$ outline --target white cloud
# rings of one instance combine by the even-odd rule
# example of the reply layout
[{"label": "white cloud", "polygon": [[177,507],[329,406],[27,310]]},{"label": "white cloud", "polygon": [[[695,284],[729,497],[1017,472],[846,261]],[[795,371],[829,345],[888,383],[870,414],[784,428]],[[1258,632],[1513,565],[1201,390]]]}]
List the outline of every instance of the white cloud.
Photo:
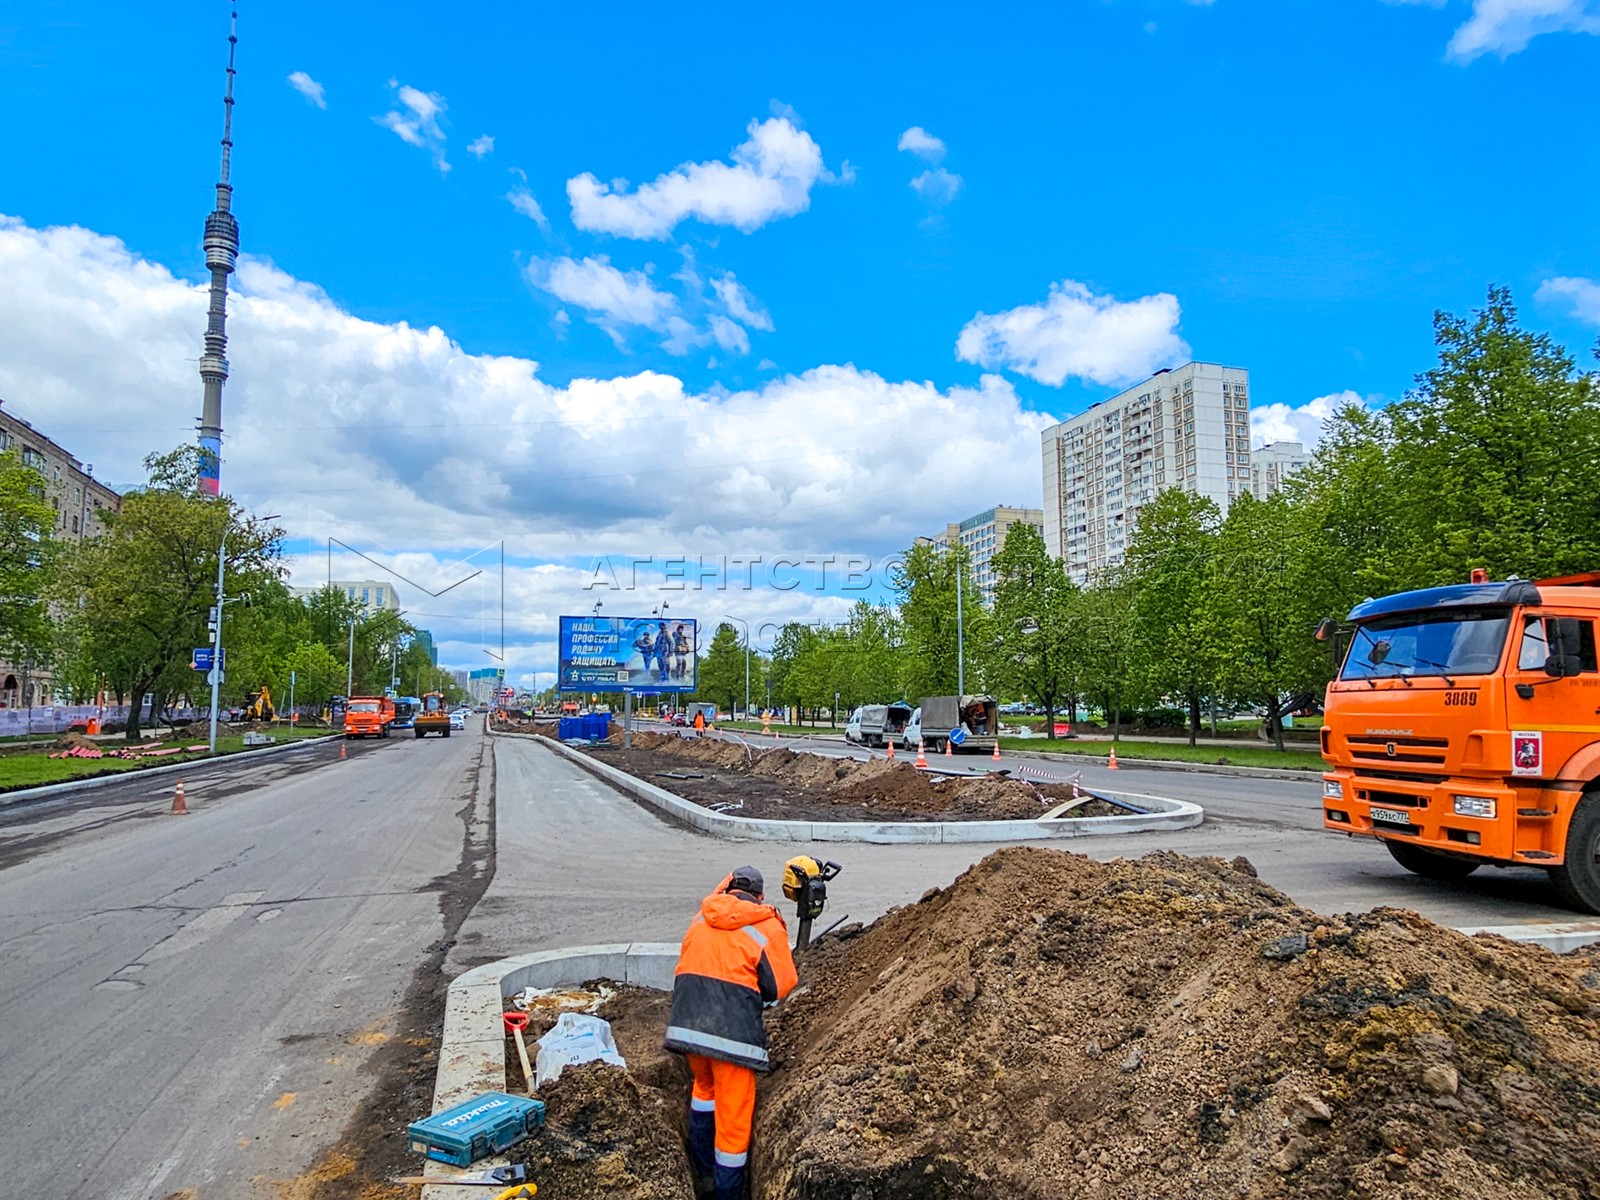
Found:
[{"label": "white cloud", "polygon": [[390,85],[396,92],[400,107],[373,120],[393,132],[409,145],[428,150],[437,168],[444,174],[452,168],[445,158],[445,135],[440,120],[447,106],[443,97],[435,93],[426,93],[391,79]]},{"label": "white cloud", "polygon": [[902,133],[898,141],[897,150],[910,152],[931,163],[937,163],[943,159],[947,151],[947,147],[943,140],[930,134],[920,126],[912,126]]},{"label": "white cloud", "polygon": [[[470,353],[440,329],[366,320],[342,309],[318,288],[258,260],[245,258],[230,303],[230,377],[224,400],[224,488],[257,511],[278,512],[295,538],[430,551],[442,560],[505,538],[508,555],[529,560],[520,587],[540,590],[525,610],[508,583],[507,612],[528,625],[555,611],[586,611],[593,599],[576,590],[570,568],[596,554],[888,553],[949,519],[950,496],[992,496],[997,472],[1012,481],[1016,502],[1038,504],[1038,432],[1052,417],[1024,409],[1009,382],[991,374],[974,387],[938,388],[927,382],[896,382],[847,364],[770,377],[753,389],[692,391],[674,376],[651,371],[553,384],[525,357]],[[191,442],[202,389],[194,364],[205,323],[206,289],[136,255],[118,240],[75,227],[34,228],[0,216],[0,391],[9,410],[62,439],[110,484],[134,482],[144,454]],[[621,272],[612,308],[649,317],[665,305]],[[750,595],[753,610],[808,615],[826,598],[775,595],[769,588]],[[597,303],[605,285],[576,263],[569,290]]]},{"label": "white cloud", "polygon": [[608,333],[619,346],[623,345],[623,330],[630,325],[664,332],[677,312],[677,300],[670,294],[656,289],[644,273],[636,271],[625,272],[611,265],[607,256],[601,255],[576,261],[566,256],[550,260],[536,259],[525,269],[525,276],[532,285],[588,313],[590,321]]},{"label": "white cloud", "polygon": [[544,232],[549,232],[550,224],[532,191],[524,184],[516,184],[505,197],[516,211],[533,220]]},{"label": "white cloud", "polygon": [[310,103],[321,109],[327,109],[323,85],[316,81],[304,71],[296,70],[287,77],[287,82]]},{"label": "white cloud", "polygon": [[924,199],[936,206],[941,206],[952,201],[961,188],[963,181],[962,176],[950,172],[943,168],[937,168],[932,170],[926,170],[911,180],[909,185]]},{"label": "white cloud", "polygon": [[1581,277],[1556,277],[1543,281],[1536,294],[1537,301],[1553,303],[1564,303],[1572,316],[1586,323],[1600,326],[1600,282]]},{"label": "white cloud", "polygon": [[1473,0],[1473,11],[1469,19],[1456,30],[1447,48],[1448,58],[1465,63],[1491,52],[1503,59],[1524,49],[1535,36],[1555,32],[1600,33],[1600,15],[1592,0]]},{"label": "white cloud", "polygon": [[1124,383],[1147,375],[1159,367],[1175,365],[1191,353],[1177,331],[1181,310],[1177,298],[1165,292],[1124,303],[1109,295],[1095,295],[1083,283],[1067,280],[1052,285],[1044,303],[1021,306],[992,315],[980,312],[959,333],[956,349],[959,359],[989,368],[1004,368],[1057,387],[1070,376],[1102,384]]},{"label": "white cloud", "polygon": [[1302,405],[1295,406],[1279,402],[1263,405],[1252,405],[1250,412],[1252,445],[1257,448],[1267,444],[1285,441],[1299,442],[1312,449],[1319,443],[1325,422],[1340,409],[1352,404],[1367,407],[1367,402],[1355,391],[1347,389],[1340,392],[1318,397]]},{"label": "white cloud", "polygon": [[480,160],[493,152],[495,144],[495,138],[484,133],[467,145],[467,151]]},{"label": "white cloud", "polygon": [[588,172],[567,180],[567,191],[575,225],[582,229],[636,239],[666,238],[680,222],[693,218],[709,224],[731,226],[747,233],[777,218],[795,215],[809,208],[811,188],[818,183],[847,182],[847,178],[826,172],[820,146],[787,117],[776,117],[747,126],[748,139],[732,151],[732,163],[717,161],[684,164],[631,191],[625,179],[604,183]]},{"label": "white cloud", "polygon": [[769,332],[775,330],[772,319],[755,298],[736,278],[732,271],[711,279],[711,287],[730,317],[748,327]]}]

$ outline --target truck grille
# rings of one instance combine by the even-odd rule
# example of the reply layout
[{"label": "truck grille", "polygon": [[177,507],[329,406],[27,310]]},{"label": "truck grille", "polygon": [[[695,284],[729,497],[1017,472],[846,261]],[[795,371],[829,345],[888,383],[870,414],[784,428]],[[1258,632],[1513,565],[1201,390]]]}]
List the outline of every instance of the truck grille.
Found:
[{"label": "truck grille", "polygon": [[1449,739],[1407,736],[1348,735],[1346,739],[1352,758],[1371,762],[1444,764],[1445,760],[1444,752],[1449,746]]},{"label": "truck grille", "polygon": [[1382,807],[1417,809],[1427,807],[1427,799],[1423,797],[1407,793],[1375,789],[1357,789],[1357,796],[1370,804]]}]

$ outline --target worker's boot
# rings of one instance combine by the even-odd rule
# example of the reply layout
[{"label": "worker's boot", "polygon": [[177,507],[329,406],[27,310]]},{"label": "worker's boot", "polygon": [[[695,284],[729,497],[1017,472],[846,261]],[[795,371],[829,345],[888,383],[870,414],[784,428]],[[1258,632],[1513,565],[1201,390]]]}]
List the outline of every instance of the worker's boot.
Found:
[{"label": "worker's boot", "polygon": [[714,1111],[709,1110],[703,1111],[692,1108],[689,1116],[688,1143],[692,1170],[697,1194],[709,1194],[713,1186],[715,1121]]}]

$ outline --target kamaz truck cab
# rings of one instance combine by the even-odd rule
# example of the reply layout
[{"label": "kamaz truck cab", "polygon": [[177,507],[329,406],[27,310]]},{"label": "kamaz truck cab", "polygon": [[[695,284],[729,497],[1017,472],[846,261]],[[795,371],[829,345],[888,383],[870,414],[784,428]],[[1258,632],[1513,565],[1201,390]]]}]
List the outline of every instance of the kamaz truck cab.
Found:
[{"label": "kamaz truck cab", "polygon": [[[1471,583],[1402,593],[1361,603],[1348,616],[1348,643],[1339,672],[1327,688],[1321,749],[1330,769],[1324,775],[1324,822],[1329,830],[1381,839],[1398,863],[1421,876],[1460,880],[1484,864],[1544,867],[1569,904],[1600,913],[1600,675],[1595,636],[1600,604],[1600,574],[1539,581],[1490,582],[1478,571]],[[1333,632],[1326,621],[1318,636]]]}]

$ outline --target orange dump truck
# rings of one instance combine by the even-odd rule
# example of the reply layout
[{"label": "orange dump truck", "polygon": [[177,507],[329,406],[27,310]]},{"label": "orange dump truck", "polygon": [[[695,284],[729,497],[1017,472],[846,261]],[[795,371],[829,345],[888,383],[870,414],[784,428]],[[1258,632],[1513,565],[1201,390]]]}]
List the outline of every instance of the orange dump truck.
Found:
[{"label": "orange dump truck", "polygon": [[374,736],[382,738],[388,737],[396,712],[393,700],[386,697],[352,697],[346,704],[344,722],[345,738]]},{"label": "orange dump truck", "polygon": [[421,739],[427,732],[437,732],[447,739],[450,735],[450,722],[449,711],[442,693],[432,692],[425,694],[415,715],[413,723],[416,738]]},{"label": "orange dump truck", "polygon": [[[1476,571],[1471,583],[1403,593],[1364,602],[1349,613],[1348,643],[1339,673],[1327,689],[1321,751],[1330,768],[1324,775],[1324,823],[1329,830],[1379,838],[1401,866],[1429,878],[1458,881],[1483,865],[1544,868],[1570,905],[1600,913],[1600,675],[1595,636],[1600,614],[1600,574],[1539,581],[1490,582]],[[1332,633],[1326,621],[1318,636]]]}]

